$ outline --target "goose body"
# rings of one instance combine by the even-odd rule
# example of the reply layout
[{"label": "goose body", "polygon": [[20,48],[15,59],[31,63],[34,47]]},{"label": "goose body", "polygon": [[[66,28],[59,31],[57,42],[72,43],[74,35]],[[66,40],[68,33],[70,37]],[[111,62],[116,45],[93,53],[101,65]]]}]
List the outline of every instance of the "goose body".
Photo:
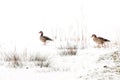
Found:
[{"label": "goose body", "polygon": [[44,43],[44,45],[46,45],[46,41],[54,41],[52,39],[46,36],[43,36],[43,32],[42,31],[38,32],[41,34],[40,37],[40,41]]},{"label": "goose body", "polygon": [[109,42],[111,41],[102,37],[98,37],[94,34],[92,34],[92,36],[90,37],[92,37],[94,42],[98,44],[98,46],[99,48],[101,44],[102,46],[103,48],[105,44],[105,42]]}]

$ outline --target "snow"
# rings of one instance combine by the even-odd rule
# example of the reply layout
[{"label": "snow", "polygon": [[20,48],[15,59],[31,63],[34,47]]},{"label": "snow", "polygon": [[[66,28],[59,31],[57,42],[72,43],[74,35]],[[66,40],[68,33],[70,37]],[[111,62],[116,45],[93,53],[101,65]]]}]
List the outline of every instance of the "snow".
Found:
[{"label": "snow", "polygon": [[[19,1],[13,0],[0,0],[0,58],[0,80],[120,80],[120,41],[120,36],[119,38],[120,30],[120,13],[119,9],[120,5],[120,1],[118,0],[60,0],[17,0]],[[92,33],[110,40],[111,41],[106,48],[93,48],[95,44],[91,38],[90,39]],[[45,33],[43,34],[53,39],[53,42],[48,42],[46,46],[41,42],[40,43],[39,38],[40,34],[37,33],[41,30]],[[77,47],[76,54],[74,55],[65,54],[59,55],[62,50],[64,52],[68,50],[63,48],[69,48],[72,52],[71,46]],[[21,60],[16,62],[15,54]],[[83,43],[81,42],[83,38]],[[84,48],[86,49],[81,49]]]},{"label": "snow", "polygon": [[[52,51],[51,52],[56,48],[49,48],[49,46],[43,48],[48,48],[47,52],[45,51],[44,50],[45,55],[43,56],[50,56],[49,58],[48,58],[50,62],[50,66],[49,67],[45,67],[41,68],[38,66],[28,65],[31,63],[27,62],[26,64],[27,65],[21,68],[15,68],[11,67],[4,62],[1,61],[0,64],[0,80],[119,80],[120,78],[120,69],[119,65],[120,57],[119,58],[120,53],[118,48],[94,48],[82,49],[78,49],[77,54],[72,56],[68,55],[64,56],[61,56],[57,53],[51,56],[51,55],[47,54],[48,50]],[[114,58],[115,57],[117,58]]]}]

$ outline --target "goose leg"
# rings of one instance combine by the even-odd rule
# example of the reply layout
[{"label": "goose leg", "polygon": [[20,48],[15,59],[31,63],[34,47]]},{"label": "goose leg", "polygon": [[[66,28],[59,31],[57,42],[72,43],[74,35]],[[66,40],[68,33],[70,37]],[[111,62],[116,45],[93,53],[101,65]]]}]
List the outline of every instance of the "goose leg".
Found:
[{"label": "goose leg", "polygon": [[46,42],[44,42],[44,45],[46,45]]}]

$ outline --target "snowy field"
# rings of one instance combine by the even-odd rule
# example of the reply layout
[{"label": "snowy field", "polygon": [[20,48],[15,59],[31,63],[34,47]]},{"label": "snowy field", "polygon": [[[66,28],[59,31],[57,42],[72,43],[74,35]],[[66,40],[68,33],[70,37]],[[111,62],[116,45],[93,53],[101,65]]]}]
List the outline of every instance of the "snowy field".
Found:
[{"label": "snowy field", "polygon": [[[0,0],[0,80],[120,80],[120,36],[119,38],[120,32],[120,0]],[[96,35],[110,40],[110,43],[106,43],[106,48],[95,48],[96,45],[91,38],[92,33]],[[45,36],[47,36],[54,40],[52,42],[48,42],[46,46],[40,41],[40,34],[38,34],[39,31],[43,31]]]},{"label": "snowy field", "polygon": [[119,80],[120,78],[120,51],[119,46],[107,48],[96,48],[78,49],[76,50],[75,54],[68,54],[63,52],[69,52],[65,50],[64,49],[61,55],[60,51],[63,49],[56,49],[56,47],[45,46],[41,46],[41,47],[43,51],[39,52],[36,52],[36,54],[28,54],[27,50],[25,53],[25,51],[21,54],[17,54],[17,51],[12,53],[15,55],[9,54],[9,57],[7,53],[3,55],[1,51],[0,62],[0,80]]}]

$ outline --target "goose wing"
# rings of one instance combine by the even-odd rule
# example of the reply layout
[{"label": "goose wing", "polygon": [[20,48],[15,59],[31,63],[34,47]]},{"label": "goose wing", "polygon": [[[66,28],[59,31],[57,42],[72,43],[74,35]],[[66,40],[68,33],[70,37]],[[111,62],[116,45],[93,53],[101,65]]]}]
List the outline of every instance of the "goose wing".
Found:
[{"label": "goose wing", "polygon": [[98,39],[99,39],[110,42],[111,41],[102,37],[98,37]]},{"label": "goose wing", "polygon": [[44,39],[48,40],[53,41],[52,39],[46,36],[43,36]]}]

